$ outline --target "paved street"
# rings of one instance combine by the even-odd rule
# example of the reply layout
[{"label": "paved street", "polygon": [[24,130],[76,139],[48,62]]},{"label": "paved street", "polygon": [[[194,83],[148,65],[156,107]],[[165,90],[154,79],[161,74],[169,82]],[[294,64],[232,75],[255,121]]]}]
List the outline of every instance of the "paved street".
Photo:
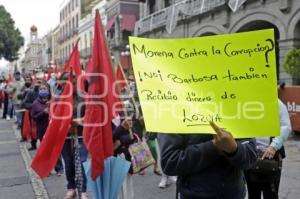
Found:
[{"label": "paved street", "polygon": [[[30,159],[33,155],[33,153],[28,153],[29,144],[18,142],[19,138],[19,132],[14,129],[13,121],[8,122],[1,119],[0,124],[0,199],[35,199],[33,198],[45,199],[49,198],[54,199],[62,199],[65,191],[65,180],[64,176],[60,176],[52,175],[43,182],[29,169]],[[284,167],[280,191],[280,199],[298,199],[300,194],[300,136],[292,136],[286,144],[287,158],[284,163]],[[160,178],[152,174],[152,168],[149,168],[144,176],[136,175],[134,178],[134,186],[136,199],[175,199],[175,187],[174,185],[164,190],[157,188]]]},{"label": "paved street", "polygon": [[[32,199],[36,198],[43,199],[51,198],[52,199],[62,199],[64,195],[66,187],[65,180],[65,176],[60,176],[52,175],[46,179],[43,183],[39,179],[28,166],[30,165],[30,160],[33,156],[35,152],[28,152],[27,148],[31,147],[29,143],[19,143],[19,132],[14,128],[13,121],[7,122],[6,120],[0,119],[0,195],[0,199]],[[136,199],[142,198],[145,199],[173,199],[175,194],[175,188],[174,184],[166,189],[159,189],[157,186],[161,178],[152,174],[152,168],[149,168],[144,176],[138,175],[134,176],[134,186]]]}]

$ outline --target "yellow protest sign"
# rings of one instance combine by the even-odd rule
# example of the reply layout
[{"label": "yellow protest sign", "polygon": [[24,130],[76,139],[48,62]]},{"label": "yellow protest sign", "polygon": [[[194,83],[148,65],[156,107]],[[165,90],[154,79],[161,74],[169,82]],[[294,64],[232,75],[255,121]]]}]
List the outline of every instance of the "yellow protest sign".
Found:
[{"label": "yellow protest sign", "polygon": [[227,129],[237,138],[242,138],[268,136],[279,136],[279,115],[277,95],[276,64],[275,55],[274,30],[265,30],[242,33],[183,39],[150,39],[130,37],[130,49],[139,97],[147,131],[163,133],[214,133],[208,122],[213,121],[221,127]]}]

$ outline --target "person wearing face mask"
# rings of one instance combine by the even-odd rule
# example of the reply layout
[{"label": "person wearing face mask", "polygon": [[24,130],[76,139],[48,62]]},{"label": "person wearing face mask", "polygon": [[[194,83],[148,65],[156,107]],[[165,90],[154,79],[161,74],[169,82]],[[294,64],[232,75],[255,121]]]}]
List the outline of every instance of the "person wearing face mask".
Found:
[{"label": "person wearing face mask", "polygon": [[31,112],[31,116],[36,123],[37,129],[37,136],[40,141],[41,142],[47,129],[49,121],[49,100],[50,94],[47,87],[43,85],[41,87],[40,85],[39,91],[38,98],[33,102]]},{"label": "person wearing face mask", "polygon": [[[32,105],[32,107],[31,116],[36,123],[37,129],[37,138],[42,142],[44,136],[47,130],[50,118],[49,116],[51,95],[51,86],[49,89],[49,86],[45,84],[42,84],[39,88],[38,98],[36,99]],[[61,157],[59,157],[54,169],[57,175],[59,176],[63,175],[64,171],[64,168],[62,162]]]},{"label": "person wearing face mask", "polygon": [[[31,112],[33,102],[38,98],[39,92],[39,88],[41,84],[41,81],[37,81],[29,91],[27,92],[25,97],[23,101],[23,105],[26,110],[30,112],[29,113]],[[37,148],[36,145],[37,141],[36,136],[34,132],[35,132],[34,122],[29,114],[31,125],[31,136],[30,134],[31,140],[31,148],[30,146],[29,150],[34,150]]]},{"label": "person wearing face mask", "polygon": [[21,90],[21,94],[20,92],[17,97],[20,102],[20,109],[24,109],[21,111],[20,110],[21,120],[21,126],[17,126],[19,127],[17,128],[21,130],[21,140],[19,141],[23,142],[27,140],[26,139],[23,135],[22,131],[23,123],[24,112],[25,106],[23,102],[27,93],[31,90],[32,80],[31,76],[25,76],[24,79],[25,79],[25,83]]}]

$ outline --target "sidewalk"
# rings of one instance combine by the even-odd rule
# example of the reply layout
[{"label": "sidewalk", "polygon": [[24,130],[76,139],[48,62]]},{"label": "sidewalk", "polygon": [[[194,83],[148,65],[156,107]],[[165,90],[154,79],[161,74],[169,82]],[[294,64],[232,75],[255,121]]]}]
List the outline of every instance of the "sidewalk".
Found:
[{"label": "sidewalk", "polygon": [[13,131],[12,127],[12,123],[1,119],[0,122],[0,183],[0,199],[10,199],[25,198],[31,199],[36,198],[31,184],[30,178],[26,169],[20,150],[19,143]]},{"label": "sidewalk", "polygon": [[[53,174],[43,181],[41,181],[37,175],[31,170],[30,165],[33,156],[36,151],[27,152],[30,145],[29,143],[20,143],[20,131],[15,129],[14,120],[8,121],[0,119],[0,194],[0,199],[63,199],[66,189],[66,183],[65,176],[58,176]],[[144,176],[138,175],[134,175],[134,181],[135,199],[173,199],[175,194],[175,188],[174,184],[166,189],[159,189],[158,184],[160,180],[160,177],[154,175],[152,171],[153,167],[150,167]]]},{"label": "sidewalk", "polygon": [[[65,176],[60,176],[52,175],[43,182],[33,173],[29,166],[35,151],[29,153],[27,149],[31,145],[28,143],[19,143],[20,135],[18,130],[16,130],[12,120],[9,122],[0,118],[0,199],[62,199],[66,190],[66,185]],[[280,199],[296,199],[300,198],[300,135],[296,136],[292,135],[286,143],[285,145],[287,156],[284,161],[280,189]],[[160,180],[160,177],[154,175],[152,171],[153,167],[150,167],[144,176],[138,175],[134,175],[134,181],[135,199],[175,199],[175,188],[174,184],[166,189],[160,189],[157,187]]]}]

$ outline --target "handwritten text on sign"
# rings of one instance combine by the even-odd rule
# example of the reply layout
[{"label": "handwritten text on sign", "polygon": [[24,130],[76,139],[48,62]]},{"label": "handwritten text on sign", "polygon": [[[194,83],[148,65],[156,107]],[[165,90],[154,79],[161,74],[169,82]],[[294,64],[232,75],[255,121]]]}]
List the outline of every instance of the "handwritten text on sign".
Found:
[{"label": "handwritten text on sign", "polygon": [[137,86],[147,131],[165,133],[213,133],[212,129],[209,125],[209,121],[213,121],[230,132],[237,138],[264,136],[275,136],[279,134],[279,116],[277,96],[274,33],[272,29],[252,32],[184,39],[147,39],[130,37],[130,45],[131,53]]}]

